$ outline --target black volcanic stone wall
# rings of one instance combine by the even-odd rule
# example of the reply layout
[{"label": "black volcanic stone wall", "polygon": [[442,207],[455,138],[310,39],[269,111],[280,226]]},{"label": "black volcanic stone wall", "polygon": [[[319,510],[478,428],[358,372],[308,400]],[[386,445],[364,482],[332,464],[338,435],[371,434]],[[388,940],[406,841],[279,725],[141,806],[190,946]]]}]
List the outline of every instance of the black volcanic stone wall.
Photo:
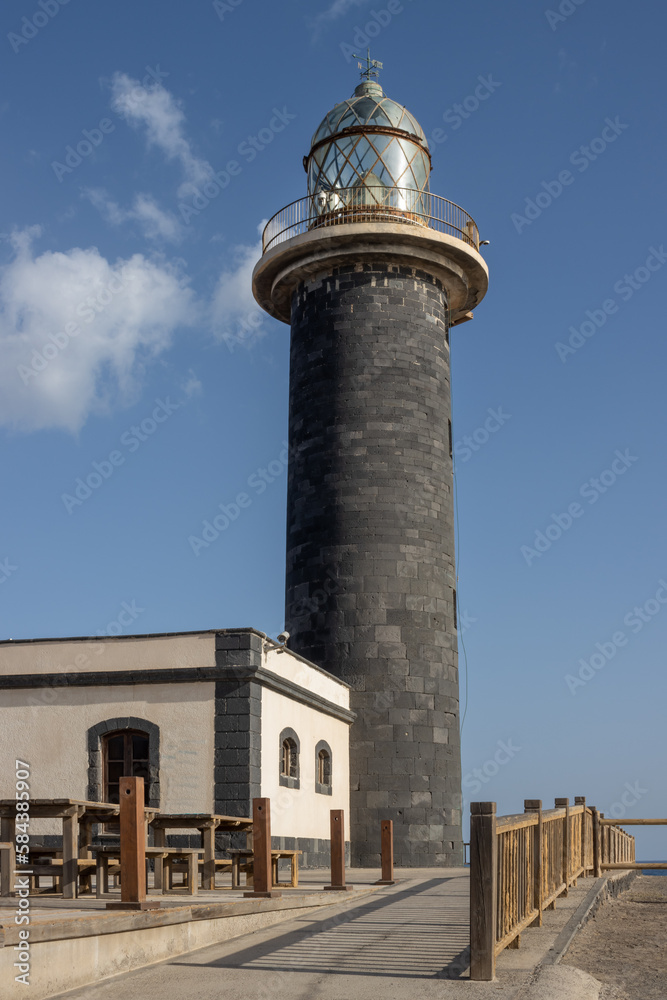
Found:
[{"label": "black volcanic stone wall", "polygon": [[351,684],[351,707],[359,715],[351,730],[351,852],[354,865],[379,865],[380,819],[394,820],[395,863],[404,866],[462,864],[460,744],[459,740],[457,650],[454,614],[454,542],[450,432],[449,350],[446,326],[446,295],[440,282],[428,273],[380,262],[337,267],[331,274],[303,284],[294,292],[292,307],[286,613],[290,647]]}]

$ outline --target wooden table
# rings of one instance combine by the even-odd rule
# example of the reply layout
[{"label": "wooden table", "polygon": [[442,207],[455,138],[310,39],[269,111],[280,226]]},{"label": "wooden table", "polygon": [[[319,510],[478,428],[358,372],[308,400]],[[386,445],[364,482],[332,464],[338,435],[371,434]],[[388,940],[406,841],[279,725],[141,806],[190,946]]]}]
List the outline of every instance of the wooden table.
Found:
[{"label": "wooden table", "polygon": [[[298,887],[298,857],[302,852],[298,850],[271,850],[272,886],[287,885],[294,887]],[[232,858],[232,888],[240,889],[240,871],[245,870],[247,881],[253,870],[253,850],[234,849],[229,852]],[[290,859],[290,882],[281,884],[278,877],[278,863],[280,859]]]},{"label": "wooden table", "polygon": [[[92,824],[111,821],[119,816],[119,806],[115,804],[65,798],[52,799],[30,799],[28,815],[30,819],[55,818],[62,820],[62,893],[64,898],[78,898],[78,859],[91,859]],[[0,817],[2,821],[2,840],[15,843],[17,810],[17,803],[15,799],[1,799],[0,804]],[[147,823],[157,814],[157,809],[146,809],[145,814]],[[83,837],[80,843],[80,823]]]},{"label": "wooden table", "polygon": [[[248,847],[252,842],[252,818],[212,814],[170,814],[160,813],[151,820],[149,824],[153,827],[155,847],[163,847],[166,842],[166,830],[171,829],[195,829],[200,832],[204,858],[202,880],[202,889],[213,890],[215,886],[216,861],[215,856],[215,832],[246,832]],[[155,879],[159,876],[156,865]],[[156,881],[156,888],[162,887]]]},{"label": "wooden table", "polygon": [[[163,894],[183,892],[179,889],[173,890],[171,886],[171,874],[174,863],[183,858],[187,861],[187,879],[186,894],[191,895],[198,895],[198,880],[199,860],[204,851],[190,848],[145,847],[146,860],[155,859],[155,882],[160,872],[160,887]],[[98,848],[94,850],[96,861],[96,896],[100,898],[108,893],[109,866],[115,863],[120,871],[120,852],[112,848]]]}]

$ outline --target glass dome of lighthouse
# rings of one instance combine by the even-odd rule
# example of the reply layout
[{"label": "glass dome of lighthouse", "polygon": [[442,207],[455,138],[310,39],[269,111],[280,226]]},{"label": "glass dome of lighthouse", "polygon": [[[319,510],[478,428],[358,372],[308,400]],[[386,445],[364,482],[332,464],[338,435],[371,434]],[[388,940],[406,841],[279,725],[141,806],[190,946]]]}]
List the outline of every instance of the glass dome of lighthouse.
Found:
[{"label": "glass dome of lighthouse", "polygon": [[308,174],[308,191],[319,213],[326,214],[343,209],[373,209],[395,214],[409,214],[415,223],[424,212],[424,197],[428,192],[431,163],[427,140],[420,125],[406,108],[387,97],[376,78],[381,64],[367,56],[367,67],[362,73],[362,83],[357,86],[352,97],[336,105],[325,117],[313,136],[310,152],[303,162]]}]

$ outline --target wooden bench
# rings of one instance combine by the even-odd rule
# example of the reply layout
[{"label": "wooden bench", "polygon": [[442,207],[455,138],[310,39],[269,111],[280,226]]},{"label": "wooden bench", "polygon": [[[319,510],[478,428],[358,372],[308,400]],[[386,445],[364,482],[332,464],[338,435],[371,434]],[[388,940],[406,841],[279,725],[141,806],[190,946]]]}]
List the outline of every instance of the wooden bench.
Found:
[{"label": "wooden bench", "polygon": [[[30,854],[29,871],[27,876],[30,880],[30,894],[47,893],[62,894],[63,868],[63,859],[60,851],[48,849],[41,850],[37,849]],[[82,889],[90,889],[90,879],[96,868],[95,860],[90,858],[75,859],[77,870],[77,881]],[[52,887],[48,888],[40,886],[40,880],[44,877],[50,877],[53,882]]]},{"label": "wooden bench", "polygon": [[[163,894],[184,892],[189,895],[196,895],[198,891],[198,874],[203,850],[186,848],[145,847],[146,862],[154,858],[157,870],[159,864],[161,876],[160,885]],[[109,892],[109,874],[121,875],[120,852],[109,848],[94,849],[96,870],[96,896],[100,898]],[[173,871],[183,871],[186,876],[185,885],[173,888]]]},{"label": "wooden bench", "polygon": [[[298,857],[303,853],[299,850],[277,850],[271,850],[272,882],[273,886],[281,886],[298,887]],[[240,873],[244,872],[246,876],[246,885],[252,884],[253,867],[253,854],[251,850],[236,849],[228,851],[232,857],[232,888],[236,889],[240,888]],[[286,882],[279,881],[279,863],[280,859],[288,859],[290,863],[290,880]]]}]

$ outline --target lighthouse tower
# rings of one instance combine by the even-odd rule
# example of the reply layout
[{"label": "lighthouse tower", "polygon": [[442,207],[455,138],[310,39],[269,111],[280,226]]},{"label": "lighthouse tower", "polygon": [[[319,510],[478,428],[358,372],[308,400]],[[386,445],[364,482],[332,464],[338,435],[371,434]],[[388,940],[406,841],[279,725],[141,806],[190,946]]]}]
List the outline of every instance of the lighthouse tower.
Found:
[{"label": "lighthouse tower", "polygon": [[252,275],[255,299],[270,315],[291,325],[287,526],[286,619],[290,648],[349,683],[356,719],[351,730],[351,864],[378,866],[380,819],[393,819],[396,863],[403,866],[462,864],[461,797],[449,328],[468,319],[488,288],[488,270],[479,252],[479,233],[473,219],[455,204],[429,192],[431,158],[424,132],[411,113],[385,95],[377,79],[378,63],[369,59],[353,96],[332,108],[316,131],[304,163],[308,177],[308,196],[282,209],[264,229],[263,254]]}]

